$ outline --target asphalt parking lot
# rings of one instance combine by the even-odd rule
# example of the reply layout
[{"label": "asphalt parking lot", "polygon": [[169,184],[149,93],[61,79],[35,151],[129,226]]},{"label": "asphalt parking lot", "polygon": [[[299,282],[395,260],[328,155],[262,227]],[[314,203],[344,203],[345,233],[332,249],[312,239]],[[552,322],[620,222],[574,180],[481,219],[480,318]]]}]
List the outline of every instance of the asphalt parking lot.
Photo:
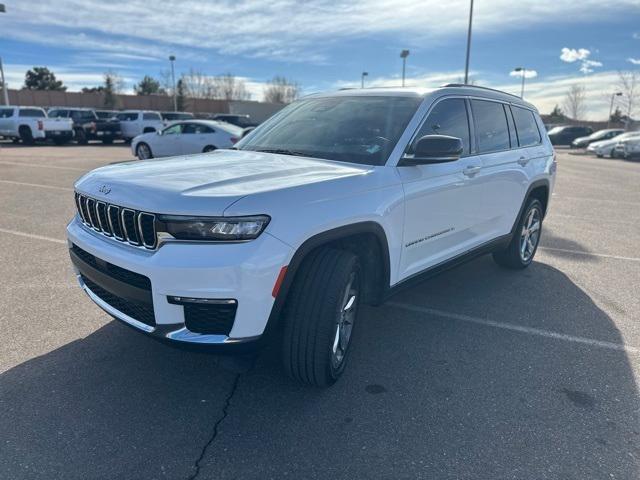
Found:
[{"label": "asphalt parking lot", "polygon": [[0,149],[0,294],[0,478],[12,479],[363,478],[496,479],[636,479],[640,473],[640,405],[636,382],[640,369],[640,163],[576,156],[560,150],[558,181],[535,263],[524,272],[502,271],[487,255],[404,292],[382,307],[364,309],[347,373],[332,389],[318,390],[300,386],[283,376],[276,347],[239,360],[177,350],[157,343],[116,322],[93,305],[76,284],[66,249],[64,227],[74,213],[72,184],[83,172],[107,163],[132,158],[125,146],[25,147],[2,143]]}]

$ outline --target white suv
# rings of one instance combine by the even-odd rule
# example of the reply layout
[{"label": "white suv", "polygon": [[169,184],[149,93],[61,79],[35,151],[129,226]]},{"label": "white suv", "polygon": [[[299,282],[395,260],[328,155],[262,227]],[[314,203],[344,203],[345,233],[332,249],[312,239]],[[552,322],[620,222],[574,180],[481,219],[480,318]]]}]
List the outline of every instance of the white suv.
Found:
[{"label": "white suv", "polygon": [[343,373],[360,304],[379,304],[407,283],[489,251],[500,265],[522,269],[530,264],[536,252],[555,177],[556,164],[553,150],[536,109],[519,98],[495,90],[453,84],[434,90],[388,89],[345,90],[306,97],[286,107],[229,150],[172,159],[117,164],[100,168],[82,177],[75,185],[78,213],[68,226],[69,249],[81,285],[93,301],[114,317],[157,338],[178,343],[216,345],[226,349],[251,344],[274,333],[282,339],[282,354],[286,371],[301,382],[323,386],[331,384]]}]

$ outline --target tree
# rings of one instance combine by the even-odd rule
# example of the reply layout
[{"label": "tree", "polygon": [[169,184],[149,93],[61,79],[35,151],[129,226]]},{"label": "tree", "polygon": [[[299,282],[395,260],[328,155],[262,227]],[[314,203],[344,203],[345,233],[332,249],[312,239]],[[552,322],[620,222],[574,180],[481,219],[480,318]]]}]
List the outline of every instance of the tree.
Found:
[{"label": "tree", "polygon": [[549,116],[549,120],[552,122],[560,122],[565,121],[566,117],[563,111],[560,107],[560,106],[556,104],[553,109]]},{"label": "tree", "polygon": [[611,115],[609,120],[609,124],[610,123],[614,125],[620,125],[624,124],[627,117],[623,114],[620,108],[621,107],[616,107],[614,111]]},{"label": "tree", "polygon": [[150,76],[145,75],[141,81],[135,86],[134,85],[134,90],[137,95],[166,95],[166,90],[162,88],[159,81]]},{"label": "tree", "polygon": [[584,86],[577,84],[573,84],[566,93],[564,104],[564,108],[567,112],[570,118],[577,120],[581,120],[585,113],[586,90]]},{"label": "tree", "polygon": [[264,101],[270,103],[290,103],[298,98],[300,88],[298,83],[289,80],[283,77],[277,76],[267,83],[267,86],[264,90]]},{"label": "tree", "polygon": [[186,99],[184,83],[182,79],[179,79],[176,86],[176,103],[178,111],[184,111],[186,108]]},{"label": "tree", "polygon": [[618,72],[619,78],[617,87],[622,94],[619,100],[620,104],[622,104],[623,112],[630,120],[637,113],[638,103],[640,103],[640,72],[634,71],[623,72]]},{"label": "tree", "polygon": [[204,74],[200,71],[191,68],[187,74],[182,74],[181,78],[185,91],[187,97],[199,99],[210,99],[215,98],[215,90],[212,79]]},{"label": "tree", "polygon": [[84,93],[100,93],[104,92],[104,86],[98,86],[96,87],[84,87],[80,90]]},{"label": "tree", "polygon": [[243,80],[236,77],[229,73],[219,76],[213,77],[213,86],[215,98],[228,101],[235,100],[249,100],[251,96],[246,87],[246,84]]},{"label": "tree", "polygon": [[46,67],[33,67],[33,69],[27,71],[25,75],[25,81],[24,88],[30,90],[62,91],[66,91],[67,87],[63,85],[63,82],[56,79],[55,74]]},{"label": "tree", "polygon": [[118,101],[117,95],[123,88],[123,81],[115,72],[109,71],[104,74],[104,85],[103,89],[104,95],[104,107],[111,109],[116,108]]}]

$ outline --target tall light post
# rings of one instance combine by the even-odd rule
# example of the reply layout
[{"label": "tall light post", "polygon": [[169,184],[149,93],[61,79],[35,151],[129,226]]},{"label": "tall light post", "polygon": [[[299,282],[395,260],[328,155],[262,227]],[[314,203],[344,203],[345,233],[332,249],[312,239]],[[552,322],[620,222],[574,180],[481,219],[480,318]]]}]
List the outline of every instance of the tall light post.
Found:
[{"label": "tall light post", "polygon": [[614,92],[611,96],[610,107],[609,114],[607,122],[607,128],[611,127],[610,126],[612,113],[613,113],[613,108],[614,100],[616,96],[621,96],[624,94],[621,92]]},{"label": "tall light post", "polygon": [[175,55],[170,55],[169,58],[171,65],[171,71],[173,87],[173,95],[174,111],[177,111],[177,98],[176,85],[175,78],[174,63],[176,59]]},{"label": "tall light post", "polygon": [[364,88],[364,81],[366,76],[368,76],[368,72],[362,72],[361,77],[361,88]]},{"label": "tall light post", "polygon": [[523,67],[518,67],[513,70],[516,72],[521,72],[522,81],[521,86],[521,98],[524,98],[524,90],[525,84],[526,72],[527,70]]},{"label": "tall light post", "polygon": [[[5,81],[4,71],[3,69],[2,60],[0,57],[0,86],[2,87],[4,99],[4,103],[5,105],[9,105],[8,91],[7,85]],[[5,5],[0,3],[0,13],[6,13]]]},{"label": "tall light post", "polygon": [[406,86],[405,85],[405,79],[406,63],[406,59],[409,55],[410,51],[408,50],[402,50],[400,56],[403,60],[402,75],[402,87]]},{"label": "tall light post", "polygon": [[469,22],[468,27],[467,41],[466,56],[465,67],[464,84],[468,84],[469,70],[470,57],[471,39],[472,33],[473,11],[473,7],[474,1],[470,0]]}]

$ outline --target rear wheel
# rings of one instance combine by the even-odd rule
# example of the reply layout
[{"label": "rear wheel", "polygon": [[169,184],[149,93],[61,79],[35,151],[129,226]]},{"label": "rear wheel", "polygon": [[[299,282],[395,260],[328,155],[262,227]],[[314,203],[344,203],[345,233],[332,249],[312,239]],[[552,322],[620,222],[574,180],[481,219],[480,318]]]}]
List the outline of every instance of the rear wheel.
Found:
[{"label": "rear wheel", "polygon": [[541,233],[543,212],[542,205],[538,199],[530,199],[520,219],[514,235],[508,247],[504,250],[492,253],[494,260],[500,265],[508,268],[517,269],[521,269],[525,268],[532,262],[538,247]]},{"label": "rear wheel", "polygon": [[20,141],[21,140],[23,144],[30,145],[34,144],[34,140],[32,132],[30,127],[26,126],[23,126],[19,128]]},{"label": "rear wheel", "polygon": [[153,158],[153,155],[151,150],[148,144],[141,142],[136,147],[136,156],[141,160],[149,159]]},{"label": "rear wheel", "polygon": [[347,361],[360,301],[361,283],[360,267],[357,256],[349,252],[327,248],[320,248],[309,255],[298,271],[290,294],[284,316],[284,330],[282,352],[284,368],[291,377],[303,383],[322,387],[333,385],[343,372]]},{"label": "rear wheel", "polygon": [[86,134],[84,130],[79,128],[75,130],[75,138],[77,143],[81,145],[86,145],[88,142]]}]

